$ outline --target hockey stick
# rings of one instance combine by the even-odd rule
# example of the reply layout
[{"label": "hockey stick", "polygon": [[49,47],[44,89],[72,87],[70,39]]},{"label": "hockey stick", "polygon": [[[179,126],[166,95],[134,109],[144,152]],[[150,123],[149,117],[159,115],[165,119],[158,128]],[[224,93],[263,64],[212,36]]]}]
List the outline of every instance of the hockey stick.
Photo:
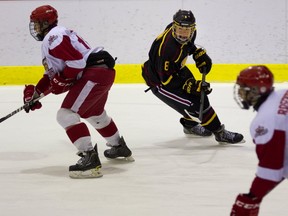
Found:
[{"label": "hockey stick", "polygon": [[24,105],[10,113],[4,117],[0,118],[0,123],[1,123],[11,117],[24,109],[34,103],[38,101],[47,95],[52,91],[50,89],[48,90],[43,93],[41,93],[39,97],[34,99],[33,101],[26,103]]},{"label": "hockey stick", "polygon": [[[200,104],[199,115],[199,119],[202,123],[203,116],[204,100],[205,93],[203,89],[201,89]],[[201,85],[205,82],[206,76],[206,68],[203,68],[202,79]]]}]

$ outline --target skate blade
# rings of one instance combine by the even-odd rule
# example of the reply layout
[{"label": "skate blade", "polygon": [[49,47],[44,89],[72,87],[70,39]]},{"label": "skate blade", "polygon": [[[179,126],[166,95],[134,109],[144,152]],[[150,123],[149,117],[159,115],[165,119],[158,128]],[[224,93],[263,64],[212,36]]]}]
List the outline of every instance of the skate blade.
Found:
[{"label": "skate blade", "polygon": [[106,157],[108,160],[113,161],[118,161],[121,162],[119,161],[126,162],[133,162],[136,160],[131,156],[127,157],[123,157],[111,158]]},{"label": "skate blade", "polygon": [[239,142],[235,143],[222,142],[218,142],[219,144],[224,145],[228,145],[241,144],[246,142],[244,139]]},{"label": "skate blade", "polygon": [[192,134],[184,133],[186,137],[193,138],[209,138],[213,135],[212,134],[208,136],[203,136],[195,134],[190,133]]},{"label": "skate blade", "polygon": [[69,177],[75,179],[93,178],[99,178],[103,176],[103,175],[100,170],[101,169],[97,167],[97,168],[92,169],[84,171],[69,171]]}]

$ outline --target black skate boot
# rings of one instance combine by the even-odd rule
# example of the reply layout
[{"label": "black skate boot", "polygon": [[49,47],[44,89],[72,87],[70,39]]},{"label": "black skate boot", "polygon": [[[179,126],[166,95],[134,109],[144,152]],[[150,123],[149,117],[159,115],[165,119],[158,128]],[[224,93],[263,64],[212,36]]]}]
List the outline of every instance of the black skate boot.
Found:
[{"label": "black skate boot", "polygon": [[72,178],[96,178],[101,177],[103,176],[101,172],[100,173],[101,164],[100,160],[98,156],[97,148],[97,144],[96,144],[93,150],[84,152],[78,152],[77,155],[81,157],[75,165],[71,165],[69,168],[69,176]]},{"label": "black skate boot", "polygon": [[222,124],[219,130],[213,132],[215,136],[216,141],[218,141],[220,143],[228,143],[233,144],[246,142],[243,139],[243,135],[238,133],[232,132],[225,130],[225,126]]},{"label": "black skate boot", "polygon": [[183,118],[182,119],[181,117],[180,122],[183,126],[183,132],[188,135],[191,135],[203,137],[207,137],[212,135],[212,132],[208,130],[196,122],[194,121]]},{"label": "black skate boot", "polygon": [[121,137],[118,143],[120,144],[117,146],[112,146],[108,144],[106,145],[110,147],[112,147],[111,148],[104,151],[104,156],[109,159],[123,158],[128,161],[134,161],[134,158],[132,157],[132,153],[130,149],[127,146],[125,142],[123,137]]}]

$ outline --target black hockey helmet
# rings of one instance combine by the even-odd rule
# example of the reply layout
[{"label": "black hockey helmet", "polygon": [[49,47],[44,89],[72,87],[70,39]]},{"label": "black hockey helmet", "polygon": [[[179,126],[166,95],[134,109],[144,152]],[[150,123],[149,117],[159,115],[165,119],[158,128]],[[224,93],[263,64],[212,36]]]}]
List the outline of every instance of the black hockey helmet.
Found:
[{"label": "black hockey helmet", "polygon": [[178,10],[173,17],[173,23],[180,26],[187,27],[193,27],[191,26],[195,25],[195,21],[196,21],[194,16],[192,12],[190,11],[182,10]]},{"label": "black hockey helmet", "polygon": [[187,42],[191,40],[194,33],[196,29],[195,18],[192,12],[191,11],[183,10],[178,10],[173,17],[173,36],[178,42],[182,44]]}]

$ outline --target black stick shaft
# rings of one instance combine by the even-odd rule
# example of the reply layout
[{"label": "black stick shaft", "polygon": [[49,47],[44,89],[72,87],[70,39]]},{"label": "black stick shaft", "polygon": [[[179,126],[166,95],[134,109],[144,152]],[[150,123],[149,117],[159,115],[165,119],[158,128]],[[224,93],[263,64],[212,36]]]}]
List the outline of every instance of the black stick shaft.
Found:
[{"label": "black stick shaft", "polygon": [[[204,103],[204,99],[205,93],[203,89],[201,89],[200,105],[199,114],[199,119],[202,123],[203,115]],[[206,70],[204,70],[202,74],[202,83],[201,83],[202,85],[204,81],[205,83],[206,77]]]}]

